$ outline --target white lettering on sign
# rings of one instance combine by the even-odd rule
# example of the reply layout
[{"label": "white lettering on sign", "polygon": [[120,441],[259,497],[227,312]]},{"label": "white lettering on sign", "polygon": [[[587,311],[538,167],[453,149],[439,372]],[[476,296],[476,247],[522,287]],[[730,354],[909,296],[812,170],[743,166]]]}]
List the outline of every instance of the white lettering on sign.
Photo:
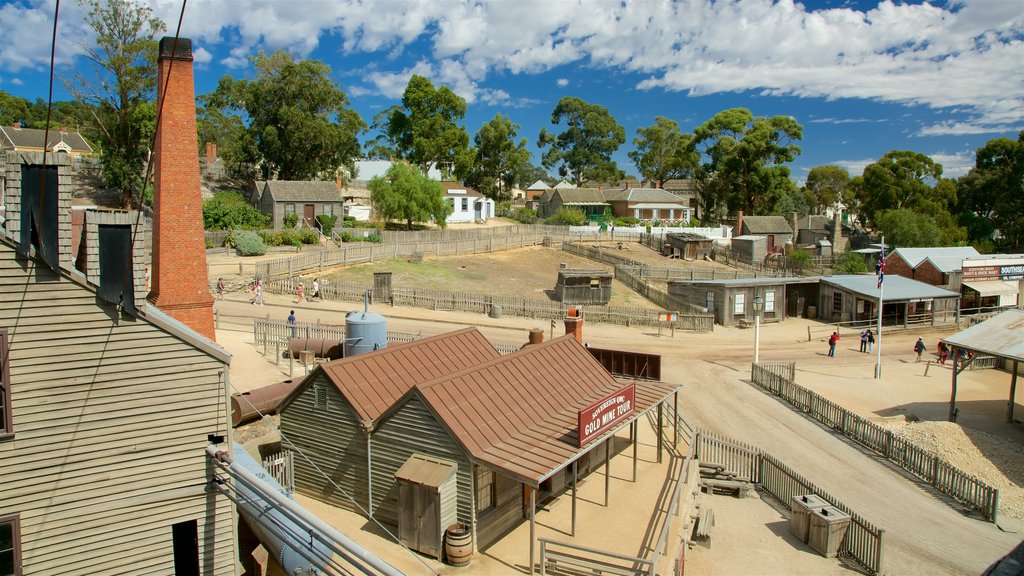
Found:
[{"label": "white lettering on sign", "polygon": [[635,384],[631,384],[594,403],[578,412],[578,424],[579,446],[582,446],[607,429],[612,427],[629,416],[634,411],[635,393]]}]

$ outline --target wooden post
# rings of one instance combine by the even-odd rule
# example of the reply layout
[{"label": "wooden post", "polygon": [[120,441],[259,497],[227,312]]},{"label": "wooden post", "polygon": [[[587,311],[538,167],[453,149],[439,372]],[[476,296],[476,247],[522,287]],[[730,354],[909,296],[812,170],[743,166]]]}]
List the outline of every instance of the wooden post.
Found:
[{"label": "wooden post", "polygon": [[663,402],[659,402],[658,406],[657,423],[657,463],[662,463],[663,437]]},{"label": "wooden post", "polygon": [[957,379],[959,371],[958,364],[958,349],[954,347],[951,347],[950,352],[952,356],[953,360],[952,381],[951,396],[948,417],[948,421],[955,422],[956,399],[957,387]]},{"label": "wooden post", "polygon": [[576,526],[577,494],[578,470],[578,460],[574,460],[572,467],[573,476],[572,485],[572,499],[571,536],[575,537],[576,531]]},{"label": "wooden post", "polygon": [[605,441],[605,460],[604,464],[605,470],[605,497],[604,506],[607,507],[609,502],[610,471],[610,459],[611,445],[614,435]]},{"label": "wooden post", "polygon": [[676,448],[678,446],[679,436],[679,427],[678,404],[678,389],[673,394],[673,409],[674,419],[673,426],[674,430],[673,443],[673,448]]},{"label": "wooden post", "polygon": [[632,479],[634,483],[637,481],[637,467],[638,427],[638,423],[635,419],[631,425],[631,436],[633,452],[633,471]]},{"label": "wooden post", "polygon": [[1015,394],[1018,377],[1019,362],[1014,359],[1012,366],[1011,386],[1010,388],[1008,408],[1007,419],[1008,422],[1012,423],[1014,418],[1014,414]]},{"label": "wooden post", "polygon": [[535,551],[535,527],[536,489],[533,487],[529,487],[530,493],[530,543],[529,547],[530,551],[529,566],[530,575],[532,576],[535,571],[534,565]]}]

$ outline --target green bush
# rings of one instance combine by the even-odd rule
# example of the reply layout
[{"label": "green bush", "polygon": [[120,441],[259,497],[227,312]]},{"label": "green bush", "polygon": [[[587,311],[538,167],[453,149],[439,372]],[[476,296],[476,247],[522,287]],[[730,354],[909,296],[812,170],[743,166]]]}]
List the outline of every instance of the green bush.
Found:
[{"label": "green bush", "polygon": [[524,208],[517,208],[512,213],[512,218],[519,222],[526,224],[532,224],[538,221],[539,218],[536,210]]},{"label": "green bush", "polygon": [[203,202],[202,208],[204,229],[209,231],[220,230],[247,229],[252,230],[268,227],[270,219],[246,202],[240,192],[226,191],[217,194],[212,198]]},{"label": "green bush", "polygon": [[283,222],[284,228],[289,229],[294,229],[298,222],[298,215],[294,213],[284,214]]},{"label": "green bush", "polygon": [[559,209],[557,213],[545,220],[547,224],[578,226],[585,224],[587,220],[586,216],[582,210],[564,207]]},{"label": "green bush", "polygon": [[866,272],[869,270],[863,254],[851,251],[847,251],[834,260],[833,269],[833,273],[850,274],[856,274]]},{"label": "green bush", "polygon": [[341,236],[343,242],[369,242],[378,243],[382,242],[382,237],[378,234],[372,233],[365,236],[359,235],[354,235],[348,232],[343,232]]},{"label": "green bush", "polygon": [[266,254],[266,246],[261,236],[257,232],[246,230],[236,230],[232,231],[225,241],[225,246],[230,245],[235,248],[237,254],[241,256],[256,256]]},{"label": "green bush", "polygon": [[320,225],[322,232],[325,236],[330,236],[335,225],[338,217],[331,215],[326,215],[323,214],[316,216],[316,218]]},{"label": "green bush", "polygon": [[630,227],[638,225],[641,221],[637,218],[633,217],[615,217],[614,222],[615,226],[620,227]]},{"label": "green bush", "polygon": [[801,249],[794,249],[788,257],[789,266],[798,270],[810,266],[813,261],[813,257],[809,251]]},{"label": "green bush", "polygon": [[662,227],[663,225],[662,221],[660,219],[656,219],[651,223],[652,227]]},{"label": "green bush", "polygon": [[[297,231],[296,236],[300,244],[319,244],[320,238],[319,232],[317,230],[310,228],[304,228]],[[296,243],[291,240],[292,245]]]}]

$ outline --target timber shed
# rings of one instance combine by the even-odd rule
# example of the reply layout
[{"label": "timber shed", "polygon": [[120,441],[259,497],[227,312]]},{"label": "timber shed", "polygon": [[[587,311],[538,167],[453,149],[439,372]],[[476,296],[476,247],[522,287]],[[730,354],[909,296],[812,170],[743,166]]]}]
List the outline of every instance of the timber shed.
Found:
[{"label": "timber shed", "polygon": [[594,304],[607,305],[611,299],[612,291],[612,273],[606,270],[596,269],[559,269],[555,289],[555,300],[570,304]]},{"label": "timber shed", "polygon": [[676,258],[687,260],[702,260],[706,257],[713,257],[714,251],[714,240],[710,238],[697,234],[687,233],[671,233],[666,235],[665,242],[666,245],[663,254]]},{"label": "timber shed", "polygon": [[[664,401],[676,401],[679,386],[656,382],[616,381],[572,334],[534,345],[501,357],[474,327],[321,365],[313,371],[280,408],[282,431],[323,470],[333,470],[332,479],[380,522],[398,528],[403,513],[400,491],[401,471],[415,454],[455,465],[456,521],[472,527],[474,546],[484,549],[532,515],[539,501],[575,487],[573,480],[601,465],[625,446],[615,433],[629,428],[635,445],[637,420],[656,409],[661,424]],[[351,510],[356,507],[324,480],[296,463],[296,486],[299,492]],[[589,424],[581,439],[579,431],[580,414],[611,402],[622,408],[616,417]]]},{"label": "timber shed", "polygon": [[761,318],[763,322],[780,321],[788,317],[807,315],[807,305],[813,306],[817,298],[818,278],[795,277],[775,278],[764,278],[731,279],[694,281],[669,281],[668,292],[670,296],[688,304],[706,309],[714,314],[716,324],[727,325],[754,323],[755,315],[753,303],[755,298],[760,297],[763,303]]},{"label": "timber shed", "polygon": [[[909,321],[933,321],[937,313],[957,314],[960,294],[898,275],[885,274],[883,289],[883,324],[905,324]],[[870,274],[856,275],[841,275],[822,277],[819,291],[818,316],[825,321],[858,321],[873,322],[878,316],[877,310],[879,294],[876,275]]]}]

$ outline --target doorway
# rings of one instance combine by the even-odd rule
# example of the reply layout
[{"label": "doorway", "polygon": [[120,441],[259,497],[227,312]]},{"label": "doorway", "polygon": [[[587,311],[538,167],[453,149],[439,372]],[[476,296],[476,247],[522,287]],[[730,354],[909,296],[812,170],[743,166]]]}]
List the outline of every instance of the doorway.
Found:
[{"label": "doorway", "polygon": [[172,538],[174,565],[174,576],[200,576],[199,559],[198,532],[196,519],[172,525]]},{"label": "doorway", "polygon": [[307,226],[312,228],[316,228],[315,215],[315,204],[304,204],[304,220]]}]

